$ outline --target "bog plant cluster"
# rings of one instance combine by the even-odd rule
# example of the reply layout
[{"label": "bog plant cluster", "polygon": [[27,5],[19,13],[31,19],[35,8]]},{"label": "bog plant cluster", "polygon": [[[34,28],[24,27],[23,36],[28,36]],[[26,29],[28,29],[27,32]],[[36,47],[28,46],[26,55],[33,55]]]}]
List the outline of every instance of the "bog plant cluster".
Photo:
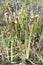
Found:
[{"label": "bog plant cluster", "polygon": [[[8,59],[6,60],[12,64],[15,64],[16,63],[15,60],[18,56],[20,59],[22,59],[22,63],[24,59],[25,62],[25,60],[28,61],[33,65],[34,65],[36,64],[32,61],[31,60],[32,54],[34,58],[36,53],[37,56],[39,61],[40,61],[40,59],[43,64],[43,60],[41,56],[40,58],[35,50],[34,46],[35,44],[37,34],[40,33],[41,35],[41,24],[40,15],[38,14],[36,14],[31,11],[26,11],[24,7],[25,7],[26,1],[23,6],[21,8],[17,16],[15,12],[11,12],[11,7],[9,5],[11,4],[9,3],[6,4],[8,5],[3,8],[3,18],[2,25],[4,26],[0,27],[1,28],[0,31],[0,41],[1,39],[0,44],[0,50],[1,48],[0,52],[4,55],[3,56]],[[37,48],[39,49],[38,45]]]}]

